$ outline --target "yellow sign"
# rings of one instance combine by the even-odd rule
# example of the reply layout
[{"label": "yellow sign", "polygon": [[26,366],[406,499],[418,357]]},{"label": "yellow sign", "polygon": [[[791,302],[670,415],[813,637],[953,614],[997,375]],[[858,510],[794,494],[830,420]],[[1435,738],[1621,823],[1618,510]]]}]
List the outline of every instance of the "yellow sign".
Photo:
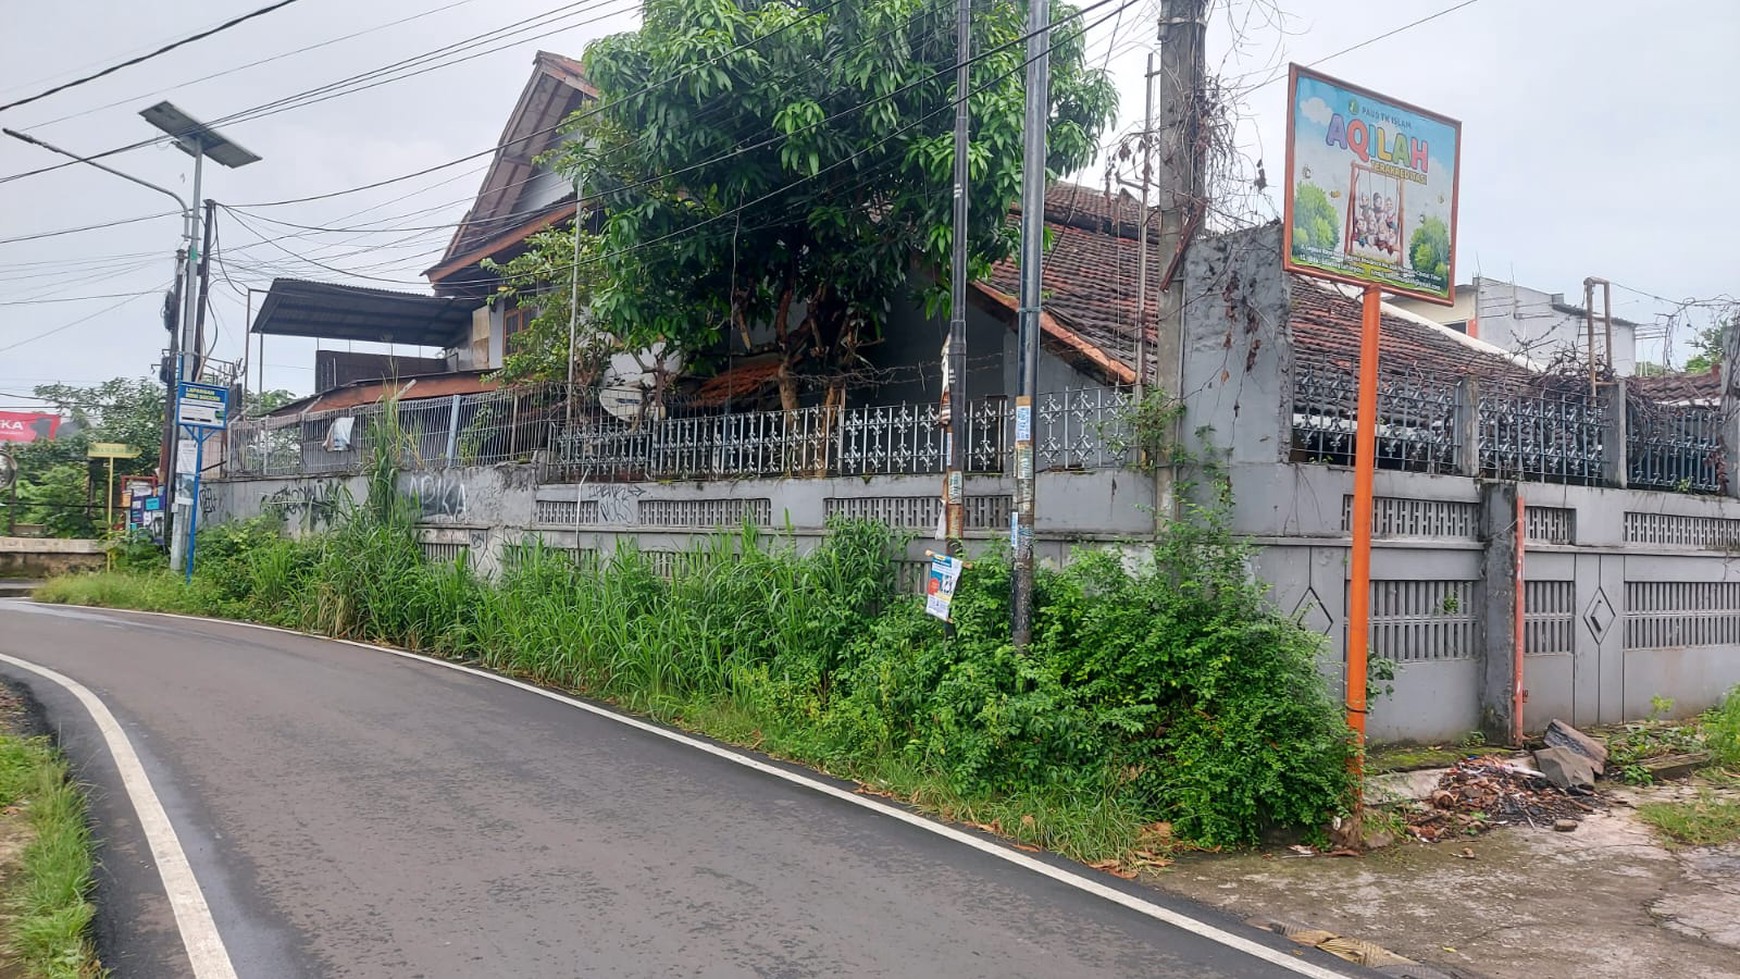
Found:
[{"label": "yellow sign", "polygon": [[87,458],[131,459],[141,456],[141,450],[129,445],[118,443],[91,443],[87,452]]}]

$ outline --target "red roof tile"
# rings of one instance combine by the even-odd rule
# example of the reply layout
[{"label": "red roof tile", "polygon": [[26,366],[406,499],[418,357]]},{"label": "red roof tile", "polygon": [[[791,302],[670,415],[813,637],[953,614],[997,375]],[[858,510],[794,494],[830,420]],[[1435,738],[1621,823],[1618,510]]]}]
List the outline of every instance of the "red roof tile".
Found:
[{"label": "red roof tile", "polygon": [[1674,403],[1693,402],[1719,403],[1723,394],[1719,368],[1707,371],[1677,373],[1654,376],[1634,376],[1627,381],[1629,390],[1653,401]]},{"label": "red roof tile", "polygon": [[[1467,341],[1445,328],[1437,327],[1385,311],[1380,322],[1380,363],[1384,371],[1428,373],[1451,379],[1470,376],[1478,380],[1522,380],[1536,375],[1509,357],[1475,341]],[[1291,321],[1296,364],[1351,372],[1357,370],[1363,306],[1361,299],[1301,276],[1294,276],[1291,291]]]}]

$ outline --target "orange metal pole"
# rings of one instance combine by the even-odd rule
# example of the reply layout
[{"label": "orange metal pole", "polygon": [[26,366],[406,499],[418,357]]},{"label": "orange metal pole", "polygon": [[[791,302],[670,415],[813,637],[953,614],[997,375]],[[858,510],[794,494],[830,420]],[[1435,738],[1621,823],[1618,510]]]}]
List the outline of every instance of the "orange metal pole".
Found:
[{"label": "orange metal pole", "polygon": [[[1367,675],[1369,631],[1371,544],[1376,440],[1381,294],[1378,288],[1368,286],[1364,293],[1358,390],[1355,469],[1346,647],[1346,706],[1348,723],[1354,734],[1362,753],[1366,735]],[[1356,754],[1355,775],[1362,773],[1362,759]]]},{"label": "orange metal pole", "polygon": [[1511,735],[1511,744],[1522,745],[1523,725],[1525,638],[1525,610],[1524,559],[1526,540],[1526,506],[1520,491],[1517,495],[1515,539],[1516,543],[1514,592],[1515,596],[1514,651],[1514,678]]}]

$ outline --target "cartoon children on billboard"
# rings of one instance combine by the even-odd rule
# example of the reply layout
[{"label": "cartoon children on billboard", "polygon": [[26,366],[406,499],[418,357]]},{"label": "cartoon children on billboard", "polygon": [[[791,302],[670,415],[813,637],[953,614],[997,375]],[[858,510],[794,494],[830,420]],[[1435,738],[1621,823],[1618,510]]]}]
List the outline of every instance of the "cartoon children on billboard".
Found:
[{"label": "cartoon children on billboard", "polygon": [[1296,67],[1291,78],[1286,206],[1286,266],[1291,270],[1441,302],[1449,301],[1453,290],[1453,253],[1460,123]]}]

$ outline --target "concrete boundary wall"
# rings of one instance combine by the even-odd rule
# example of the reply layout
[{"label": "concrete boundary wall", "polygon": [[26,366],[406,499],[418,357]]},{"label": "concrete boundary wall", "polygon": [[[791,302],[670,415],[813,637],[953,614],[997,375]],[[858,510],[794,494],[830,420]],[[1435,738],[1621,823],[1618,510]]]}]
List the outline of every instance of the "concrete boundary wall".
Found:
[{"label": "concrete boundary wall", "polygon": [[[1509,683],[1514,672],[1516,603],[1523,606],[1524,729],[1539,730],[1556,716],[1584,726],[1647,717],[1654,697],[1671,698],[1679,715],[1709,707],[1740,682],[1740,506],[1723,498],[1544,484],[1482,483],[1464,478],[1380,471],[1375,485],[1371,653],[1399,664],[1394,696],[1375,701],[1369,721],[1374,739],[1449,740],[1483,728],[1496,736],[1508,727]],[[1271,586],[1274,603],[1329,639],[1324,670],[1339,684],[1343,679],[1352,472],[1344,468],[1282,464],[1232,466],[1237,529],[1259,546],[1255,572]],[[1522,496],[1523,594],[1515,589],[1516,495]]]},{"label": "concrete boundary wall", "polygon": [[[805,550],[819,542],[831,517],[873,518],[912,535],[904,571],[915,585],[925,548],[934,548],[941,478],[933,476],[893,476],[816,479],[757,479],[680,483],[537,484],[535,466],[498,465],[404,473],[398,487],[419,501],[419,539],[432,559],[455,559],[462,553],[483,573],[497,574],[518,547],[534,540],[567,552],[607,554],[624,544],[656,554],[684,551],[715,530],[736,531],[748,523],[769,534],[788,536]],[[1037,491],[1044,502],[1036,546],[1041,560],[1063,563],[1074,546],[1145,546],[1153,521],[1153,479],[1131,471],[1097,470],[1039,473]],[[228,479],[207,484],[202,520],[241,520],[264,514],[279,514],[292,534],[322,530],[336,522],[343,509],[366,498],[366,481],[353,477]],[[985,548],[1008,539],[1013,481],[1002,476],[967,478],[969,546]]]},{"label": "concrete boundary wall", "polygon": [[[1369,726],[1374,739],[1439,742],[1482,728],[1495,735],[1508,729],[1516,602],[1524,604],[1524,725],[1537,731],[1555,716],[1583,725],[1645,717],[1655,696],[1672,697],[1680,714],[1710,706],[1740,677],[1740,502],[1675,494],[1536,484],[1482,483],[1465,478],[1380,471],[1375,486],[1372,650],[1399,665],[1394,694],[1374,702]],[[750,525],[807,549],[822,540],[830,516],[873,517],[912,534],[902,574],[916,588],[936,521],[938,480],[930,476],[616,484],[538,485],[532,467],[504,465],[405,474],[399,488],[420,501],[420,543],[433,559],[465,557],[482,572],[495,575],[528,542],[577,553],[608,554],[620,545],[673,556],[712,531]],[[1242,463],[1228,466],[1235,499],[1235,530],[1255,544],[1253,571],[1269,585],[1276,606],[1326,637],[1323,671],[1337,687],[1343,679],[1351,471],[1326,465]],[[1062,564],[1076,546],[1119,547],[1145,552],[1152,518],[1153,481],[1134,472],[1041,473],[1040,558]],[[360,477],[228,480],[207,485],[207,521],[280,513],[293,533],[321,529],[367,490]],[[969,478],[969,543],[982,549],[1006,539],[1012,484],[1003,477]],[[1515,589],[1516,492],[1523,496],[1524,586]]]},{"label": "concrete boundary wall", "polygon": [[101,541],[84,539],[0,537],[0,577],[46,578],[75,571],[100,569],[106,565],[106,551]]}]

